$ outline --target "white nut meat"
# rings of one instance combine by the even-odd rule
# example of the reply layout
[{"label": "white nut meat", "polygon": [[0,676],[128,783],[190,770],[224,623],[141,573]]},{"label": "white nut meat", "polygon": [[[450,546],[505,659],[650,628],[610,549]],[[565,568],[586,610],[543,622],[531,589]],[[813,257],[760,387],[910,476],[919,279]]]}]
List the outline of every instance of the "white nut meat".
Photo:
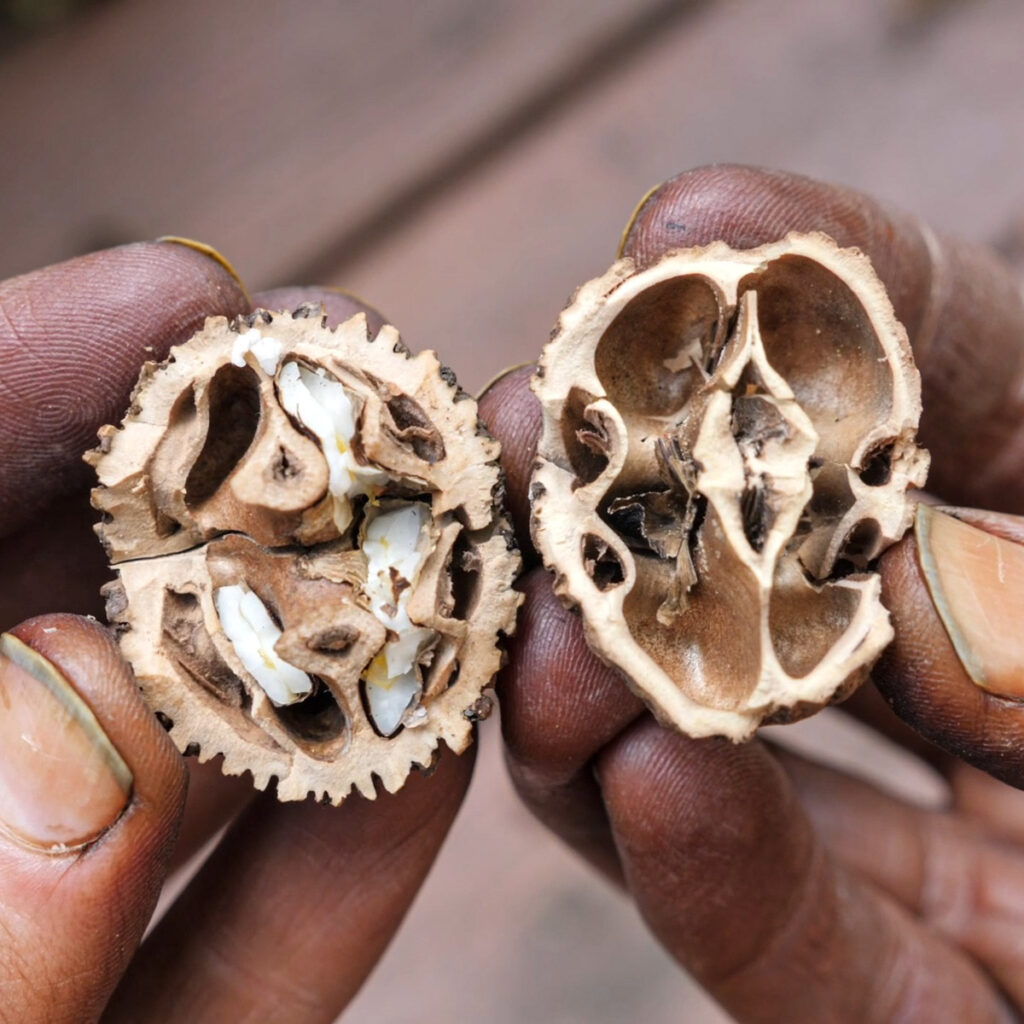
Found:
[{"label": "white nut meat", "polygon": [[520,598],[511,587],[520,562],[502,510],[498,444],[478,426],[475,406],[429,352],[410,357],[392,326],[370,339],[363,315],[329,331],[316,308],[302,307],[293,314],[261,312],[231,322],[216,317],[160,366],[146,364],[123,425],[100,430],[101,447],[89,456],[100,480],[92,499],[105,517],[98,530],[120,579],[107,588],[108,613],[145,696],[165,720],[177,745],[206,759],[221,753],[226,774],[250,771],[259,789],[276,777],[278,798],[342,800],[352,787],[373,798],[376,778],[394,792],[414,766],[430,765],[440,740],[459,753],[470,743],[473,722],[490,709],[483,691],[500,665],[500,637],[511,632]]},{"label": "white nut meat", "polygon": [[765,721],[793,721],[848,693],[860,682],[893,635],[873,564],[883,550],[905,532],[913,512],[905,490],[924,483],[929,457],[914,441],[920,412],[920,386],[906,334],[866,257],[819,235],[792,235],[778,243],[742,253],[720,244],[672,253],[643,271],[626,259],[581,288],[561,317],[534,382],[545,420],[532,486],[534,539],[564,601],[580,608],[590,646],[619,670],[661,719],[692,736],[723,735],[742,741]]}]

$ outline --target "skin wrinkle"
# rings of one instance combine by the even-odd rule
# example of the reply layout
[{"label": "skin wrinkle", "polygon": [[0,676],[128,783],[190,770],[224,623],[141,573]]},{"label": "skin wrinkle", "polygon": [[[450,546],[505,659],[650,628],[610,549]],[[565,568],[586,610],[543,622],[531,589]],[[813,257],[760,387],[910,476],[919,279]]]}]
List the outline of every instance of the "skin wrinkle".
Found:
[{"label": "skin wrinkle", "polygon": [[[47,1021],[57,1024],[62,1021],[75,1022],[80,1021],[82,1008],[79,1004],[80,992],[72,989],[62,994],[61,989],[70,989],[70,985],[62,984],[62,972],[47,960],[41,964],[29,955],[24,956],[16,955],[23,944],[23,935],[37,931],[33,923],[26,923],[23,928],[16,931],[10,929],[0,916],[0,926],[3,930],[3,957],[0,961],[0,1024],[24,1024],[25,1018],[22,1008],[37,1001],[46,1006]],[[96,971],[92,969],[74,970],[72,978],[95,977]],[[13,1005],[15,1015],[8,1017],[1,1007]],[[9,913],[9,907],[2,906],[3,918]],[[61,993],[61,1000],[52,998],[56,993]]]},{"label": "skin wrinkle", "polygon": [[509,754],[516,762],[532,772],[541,770],[554,782],[570,779],[585,767],[597,750],[645,711],[642,702],[627,691],[618,673],[597,661],[586,646],[578,620],[553,596],[544,570],[535,570],[519,584],[526,595],[516,635],[512,642],[510,664],[498,678],[498,695],[504,709],[502,728]]},{"label": "skin wrinkle", "polygon": [[823,841],[840,863],[856,875],[867,878],[900,903],[913,908],[919,905],[922,853],[920,827],[932,817],[919,814],[916,809],[883,793],[862,780],[842,775],[819,764],[777,749],[774,754],[786,772],[802,805],[810,816]]},{"label": "skin wrinkle", "polygon": [[[879,917],[892,922],[892,927],[877,929],[879,941],[873,950],[872,965],[865,975],[871,980],[861,988],[865,1006],[855,1020],[882,1021],[898,1024],[918,1024],[922,1021],[945,1020],[968,1021],[979,1024],[1004,1020],[995,997],[984,998],[981,989],[965,998],[959,992],[936,992],[935,980],[919,969],[919,964],[929,962],[940,949],[945,960],[957,956],[954,950],[937,938],[932,946],[924,940],[924,934],[917,930],[901,908],[880,896],[878,900]],[[893,936],[900,936],[901,942],[893,942]],[[977,973],[972,966],[970,973]]]},{"label": "skin wrinkle", "polygon": [[[0,338],[9,335],[17,340],[18,336],[13,321],[7,311],[7,304],[0,295]],[[9,380],[6,372],[0,371],[0,400],[19,400],[25,396],[19,394],[14,386]]]},{"label": "skin wrinkle", "polygon": [[[1024,871],[1016,842],[1009,842],[966,815],[964,807],[957,816],[947,811],[926,811],[908,806],[868,784],[789,754],[781,758],[825,842],[846,868],[882,890],[987,966],[1006,987],[1019,993],[1019,953],[1013,954],[1004,942],[992,939],[999,922],[1008,921],[1017,932],[1024,913]],[[901,849],[896,857],[881,856],[877,846],[884,836]],[[988,786],[1000,785],[986,778]],[[997,951],[1005,953],[1001,963]]]},{"label": "skin wrinkle", "polygon": [[[181,246],[138,243],[51,266],[0,284],[0,304],[8,327],[0,329],[0,375],[15,398],[6,400],[2,413],[12,447],[0,469],[0,531],[8,532],[29,520],[47,501],[86,482],[89,471],[80,462],[81,453],[94,444],[95,430],[121,413],[143,357],[161,358],[171,344],[186,339],[208,314],[241,312],[245,308],[241,291],[227,272],[207,257]],[[24,477],[31,477],[32,487],[24,486]]]},{"label": "skin wrinkle", "polygon": [[744,958],[731,965],[721,973],[712,973],[706,980],[716,988],[723,990],[742,986],[747,978],[775,970],[772,960],[785,962],[786,956],[777,956],[792,945],[801,945],[793,940],[804,932],[807,918],[813,917],[819,905],[822,890],[827,889],[827,861],[820,844],[811,844],[800,885],[786,905],[782,915],[764,935],[761,943],[753,947]]},{"label": "skin wrinkle", "polygon": [[[461,803],[461,792],[444,793],[444,800],[430,809],[430,814],[424,818],[414,818],[395,829],[389,830],[382,844],[375,848],[375,864],[384,868],[388,863],[397,862],[401,867],[407,849],[416,842],[422,840],[424,830],[428,828],[435,817],[455,812],[450,806],[452,799],[457,799]],[[341,856],[333,846],[312,827],[312,822],[288,821],[284,835],[294,834],[295,842],[290,844],[310,861],[310,867],[321,869],[332,866]],[[320,853],[319,857],[311,850],[312,846],[319,847]],[[447,757],[456,757],[446,750]],[[342,868],[344,863],[339,863],[337,867]]]},{"label": "skin wrinkle", "polygon": [[[237,992],[243,997],[240,1001],[252,1007],[252,1012],[263,1013],[275,1008],[287,1007],[293,1011],[303,1009],[317,1012],[326,1010],[325,1001],[305,986],[292,984],[286,973],[276,971],[268,975],[265,964],[251,965],[244,959],[244,951],[225,939],[234,938],[228,934],[222,937],[209,934],[201,938],[201,949],[204,963],[223,986]],[[247,1015],[243,1020],[254,1019]]]},{"label": "skin wrinkle", "polygon": [[916,853],[919,858],[919,887],[911,906],[915,906],[924,919],[955,938],[962,934],[964,923],[971,911],[974,901],[971,896],[969,874],[973,868],[972,857],[957,856],[958,851],[948,841],[949,837],[937,834],[934,827],[919,830]]}]

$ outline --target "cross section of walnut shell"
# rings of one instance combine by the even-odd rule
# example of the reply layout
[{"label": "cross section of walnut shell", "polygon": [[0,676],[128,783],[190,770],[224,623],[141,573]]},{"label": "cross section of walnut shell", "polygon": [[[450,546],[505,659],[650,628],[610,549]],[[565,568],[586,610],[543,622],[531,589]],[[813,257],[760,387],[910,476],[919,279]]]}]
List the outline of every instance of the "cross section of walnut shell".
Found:
[{"label": "cross section of walnut shell", "polygon": [[884,548],[904,534],[913,513],[906,488],[924,483],[929,457],[914,441],[920,412],[920,383],[904,330],[866,257],[819,235],[791,235],[779,243],[737,252],[722,244],[672,253],[642,271],[626,259],[581,288],[561,317],[533,384],[543,408],[544,426],[532,486],[534,538],[564,600],[580,609],[591,648],[620,671],[659,716],[689,735],[746,738],[762,723],[795,720],[852,691],[893,636],[874,563]]},{"label": "cross section of walnut shell", "polygon": [[491,709],[484,690],[501,664],[500,638],[512,631],[519,597],[511,587],[520,561],[502,509],[498,446],[478,425],[476,406],[429,351],[412,357],[391,326],[371,338],[361,314],[330,331],[317,308],[302,307],[293,314],[262,311],[231,322],[215,317],[163,364],[145,366],[123,425],[100,430],[100,447],[88,456],[100,479],[92,500],[104,517],[97,529],[120,578],[107,588],[108,617],[119,628],[120,644],[148,700],[163,718],[179,748],[208,758],[221,753],[226,774],[250,771],[259,789],[276,777],[278,798],[341,801],[353,787],[373,798],[377,778],[389,792],[400,788],[412,767],[431,764],[440,739],[458,753],[471,741],[472,723]]}]

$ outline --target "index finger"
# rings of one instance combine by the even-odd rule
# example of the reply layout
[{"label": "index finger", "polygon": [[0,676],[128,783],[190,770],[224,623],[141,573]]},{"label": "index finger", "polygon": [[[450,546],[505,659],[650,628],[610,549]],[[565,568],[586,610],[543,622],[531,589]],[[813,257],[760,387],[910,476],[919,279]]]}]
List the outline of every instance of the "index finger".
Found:
[{"label": "index finger", "polygon": [[17,528],[56,497],[85,485],[89,474],[80,457],[93,444],[98,426],[119,419],[143,361],[163,359],[171,346],[191,336],[211,314],[235,315],[248,309],[248,297],[231,268],[212,250],[197,244],[165,241],[133,244],[84,256],[0,282],[0,421],[4,425],[0,467],[0,536]]}]

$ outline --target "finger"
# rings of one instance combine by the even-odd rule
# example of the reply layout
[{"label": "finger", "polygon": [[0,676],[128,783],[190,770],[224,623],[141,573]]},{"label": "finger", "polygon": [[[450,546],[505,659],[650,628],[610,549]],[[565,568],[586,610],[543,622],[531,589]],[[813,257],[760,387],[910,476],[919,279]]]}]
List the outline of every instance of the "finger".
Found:
[{"label": "finger", "polygon": [[93,530],[96,514],[91,507],[87,491],[82,489],[55,502],[32,522],[6,536],[0,536],[0,564],[3,568],[4,585],[0,592],[0,628],[5,629],[27,617],[53,612],[70,612],[102,618],[104,609],[99,587],[112,577],[104,551]]},{"label": "finger", "polygon": [[992,838],[1024,849],[1024,792],[1008,785],[961,761],[956,761],[948,776],[952,792],[953,803],[958,813],[976,823]]},{"label": "finger", "polygon": [[[650,727],[648,747],[632,751],[628,789],[609,792],[609,782],[622,783],[618,773],[606,774],[608,754],[596,751],[635,717],[639,707],[621,703],[625,692],[616,674],[587,657],[575,618],[563,610],[537,571],[523,581],[527,597],[518,637],[521,644],[499,684],[509,761],[517,788],[537,816],[606,872],[616,856],[602,795],[611,814],[620,855],[624,853],[628,872],[637,859],[623,843],[622,829],[632,843],[636,838],[631,821],[616,821],[632,809],[657,841],[660,825],[673,818],[669,794],[686,801],[685,813],[696,837],[686,845],[674,833],[661,835],[665,848],[650,851],[643,884],[673,875],[690,855],[700,862],[678,882],[681,889],[698,884],[699,893],[723,920],[714,924],[723,946],[713,959],[727,958],[733,937],[722,921],[746,922],[768,895],[759,887],[775,884],[780,871],[756,830],[752,808],[762,808],[760,827],[776,839],[796,829],[794,808],[780,805],[780,795],[756,777],[763,772],[769,780],[778,775],[761,753],[714,742],[697,744]],[[903,978],[915,990],[934,989],[930,978],[916,978],[917,968],[928,962],[941,964],[953,955],[943,947],[939,952],[900,915],[868,893],[847,894],[834,870],[818,885],[827,892],[806,897],[808,902],[831,900],[821,913],[849,920],[850,933],[823,955],[849,957],[864,945],[884,951],[880,962],[850,964],[847,979],[819,992],[794,1019],[896,1019],[894,1006],[846,1002],[883,979],[897,990]],[[757,1006],[798,1006],[805,999],[803,974],[816,962],[815,936],[810,934],[795,959],[793,942],[740,981],[718,984],[710,967],[697,975],[742,1019],[758,1019]],[[651,912],[678,906],[678,917],[656,929],[664,941],[670,924],[691,940],[685,949],[673,939],[665,941],[687,967],[698,970],[701,940],[711,927],[690,916],[691,906],[674,904],[675,894],[645,887]],[[693,746],[688,771],[674,778],[656,753],[661,743]],[[731,912],[719,901],[749,872],[750,886]],[[602,788],[596,791],[589,766],[596,753]],[[957,978],[973,974],[968,965],[950,969]],[[705,851],[707,832],[718,836],[717,844]],[[794,896],[783,886],[778,899],[784,904]],[[628,736],[648,727],[636,723],[624,733]],[[825,926],[811,917],[804,927]],[[776,858],[784,863],[789,855],[784,849]],[[625,741],[612,739],[609,751]],[[772,936],[773,918],[764,925]],[[981,1005],[994,1000],[985,992]],[[746,793],[737,803],[736,790]]]},{"label": "finger", "polygon": [[143,360],[163,358],[170,346],[183,341],[201,326],[206,315],[241,313],[248,305],[244,289],[223,261],[204,247],[162,242],[134,244],[91,254],[0,283],[0,417],[4,421],[5,447],[0,466],[0,535],[26,523],[51,500],[85,485],[89,475],[80,457],[94,442],[98,426],[119,420]]},{"label": "finger", "polygon": [[781,1006],[793,1021],[1006,1020],[1010,1018],[980,970],[939,937],[923,928],[892,901],[837,867],[822,849],[778,766],[758,742],[740,748],[719,740],[692,741],[640,721],[607,747],[598,758],[597,772],[630,889],[645,920],[665,946],[738,1020],[775,1021]]},{"label": "finger", "polygon": [[629,692],[618,673],[597,661],[589,651],[576,618],[555,597],[543,570],[530,572],[520,584],[525,596],[508,664],[497,682],[508,767],[515,788],[533,814],[602,872],[615,879],[621,876],[603,804],[591,769],[591,759],[608,742],[643,713],[643,703]]},{"label": "finger", "polygon": [[529,532],[530,513],[529,498],[529,484],[541,430],[541,414],[539,402],[528,386],[535,368],[527,366],[519,368],[497,379],[484,391],[479,400],[479,418],[502,443],[500,462],[506,479],[506,502],[514,523],[517,537],[526,567],[536,564],[537,558]]},{"label": "finger", "polygon": [[186,864],[222,829],[255,799],[256,793],[247,777],[223,775],[221,768],[221,757],[201,763],[196,758],[188,758],[185,762],[189,777],[188,793],[180,829],[170,866],[172,872]]},{"label": "finger", "polygon": [[185,787],[183,763],[162,729],[143,706],[129,672],[106,631],[94,623],[69,616],[50,616],[26,622],[0,641],[0,987],[6,1020],[77,1022],[96,1019],[142,935],[163,881],[179,821]]},{"label": "finger", "polygon": [[366,313],[369,332],[374,335],[387,321],[381,313],[356,296],[336,288],[312,286],[286,286],[255,293],[252,298],[254,308],[261,307],[269,310],[290,311],[304,304],[322,305],[329,325],[336,326],[358,313]]},{"label": "finger", "polygon": [[644,266],[670,249],[707,244],[719,238],[738,248],[749,248],[777,239],[791,231],[823,231],[843,246],[857,246],[869,256],[910,336],[922,374],[923,404],[921,439],[933,455],[929,488],[953,502],[1011,511],[1024,509],[1024,400],[1024,302],[1016,276],[986,249],[936,237],[918,222],[886,208],[856,191],[781,172],[725,165],[687,171],[663,185],[638,210],[624,240],[624,252]]},{"label": "finger", "polygon": [[332,1022],[358,989],[389,942],[428,871],[464,795],[471,774],[472,755],[457,758],[445,752],[431,777],[413,776],[397,795],[382,794],[373,802],[352,795],[339,809],[309,804],[277,804],[271,796],[260,797],[233,827],[186,891],[155,930],[116,993],[105,1021],[255,1021]]},{"label": "finger", "polygon": [[989,841],[978,825],[957,815],[928,812],[908,805],[864,783],[787,753],[779,757],[825,844],[840,863],[888,893],[927,924],[973,955],[997,980],[1018,1006],[1024,1006],[1024,955],[1018,939],[1024,926],[1024,858],[1017,849]]},{"label": "finger", "polygon": [[897,714],[927,739],[1009,784],[1024,788],[1024,640],[1019,629],[1024,605],[1024,519],[961,509],[952,514],[920,505],[914,532],[885,554],[881,562],[884,602],[891,611],[896,636],[874,672],[876,683]]}]

